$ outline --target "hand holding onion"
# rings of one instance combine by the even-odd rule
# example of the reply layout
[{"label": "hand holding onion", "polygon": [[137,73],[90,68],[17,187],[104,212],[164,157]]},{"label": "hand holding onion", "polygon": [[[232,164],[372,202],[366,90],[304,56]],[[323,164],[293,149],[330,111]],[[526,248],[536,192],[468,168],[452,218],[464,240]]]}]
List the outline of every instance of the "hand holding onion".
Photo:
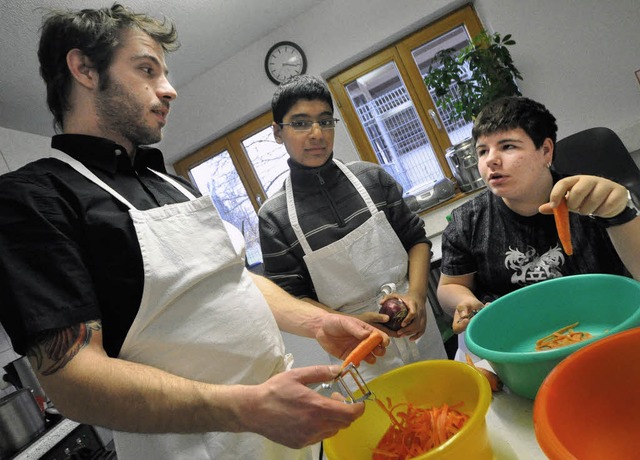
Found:
[{"label": "hand holding onion", "polygon": [[402,299],[396,298],[387,298],[382,304],[379,313],[389,316],[389,320],[382,325],[389,329],[395,331],[399,330],[402,326],[402,322],[408,315],[409,311]]}]

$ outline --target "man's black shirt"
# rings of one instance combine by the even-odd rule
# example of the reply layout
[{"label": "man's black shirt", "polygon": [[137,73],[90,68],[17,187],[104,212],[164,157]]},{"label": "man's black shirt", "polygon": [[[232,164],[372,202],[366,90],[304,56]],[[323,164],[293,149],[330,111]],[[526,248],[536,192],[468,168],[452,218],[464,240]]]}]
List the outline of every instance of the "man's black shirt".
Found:
[{"label": "man's black shirt", "polygon": [[[0,320],[12,341],[15,351],[23,355],[37,334],[46,330],[66,327],[94,319],[102,319],[104,348],[110,356],[116,357],[140,305],[144,281],[142,258],[135,231],[126,206],[60,160],[44,158],[0,177]],[[153,148],[138,148],[133,163],[122,147],[108,140],[91,136],[66,134],[53,137],[51,146],[77,159],[140,211],[172,203],[186,201],[187,197],[147,168],[166,172],[161,152]],[[181,182],[193,190],[185,180]]]}]

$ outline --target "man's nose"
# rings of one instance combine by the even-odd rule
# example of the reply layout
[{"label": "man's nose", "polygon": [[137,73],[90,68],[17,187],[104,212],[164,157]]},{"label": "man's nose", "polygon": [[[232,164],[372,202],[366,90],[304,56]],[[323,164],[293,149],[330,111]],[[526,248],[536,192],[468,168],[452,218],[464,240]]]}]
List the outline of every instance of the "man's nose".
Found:
[{"label": "man's nose", "polygon": [[177,97],[177,93],[175,89],[166,77],[164,77],[158,88],[159,97],[164,100],[174,101]]}]

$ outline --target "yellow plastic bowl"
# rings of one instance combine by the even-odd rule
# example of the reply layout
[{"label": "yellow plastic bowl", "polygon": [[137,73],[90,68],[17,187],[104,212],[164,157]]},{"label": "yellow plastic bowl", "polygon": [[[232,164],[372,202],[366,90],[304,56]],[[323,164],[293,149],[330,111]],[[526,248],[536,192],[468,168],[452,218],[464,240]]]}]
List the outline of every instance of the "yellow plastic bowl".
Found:
[{"label": "yellow plastic bowl", "polygon": [[[430,360],[407,365],[386,373],[367,383],[371,391],[381,400],[391,399],[394,404],[408,402],[421,407],[427,407],[465,403],[458,410],[471,416],[462,429],[445,443],[414,459],[447,459],[456,460],[470,458],[481,460],[494,458],[488,436],[485,418],[491,401],[491,391],[487,379],[476,370],[464,363],[448,360]],[[371,460],[373,451],[390,425],[389,417],[378,405],[375,401],[367,401],[365,413],[351,425],[334,436],[324,441],[325,452],[329,460]]]}]

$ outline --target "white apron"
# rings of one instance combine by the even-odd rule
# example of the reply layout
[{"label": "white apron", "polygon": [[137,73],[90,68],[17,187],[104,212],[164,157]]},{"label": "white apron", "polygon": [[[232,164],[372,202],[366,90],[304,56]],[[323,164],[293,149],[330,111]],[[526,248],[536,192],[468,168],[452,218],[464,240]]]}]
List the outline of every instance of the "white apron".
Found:
[{"label": "white apron", "polygon": [[[262,294],[253,282],[244,264],[244,241],[239,231],[221,219],[209,196],[197,199],[175,180],[163,174],[155,172],[192,200],[143,211],[138,210],[80,163],[55,151],[54,157],[64,161],[127,206],[133,221],[141,249],[144,266],[144,287],[140,308],[123,344],[119,358],[149,365],[189,379],[219,384],[258,384],[289,367],[290,356],[285,356],[282,338],[274,318]],[[292,450],[252,433],[146,434],[113,432],[119,460],[270,459],[311,459],[311,449]]]},{"label": "white apron", "polygon": [[[290,176],[285,181],[288,217],[304,252],[304,260],[320,302],[335,310],[350,314],[357,314],[369,311],[378,311],[380,307],[378,303],[382,296],[381,287],[388,283],[396,283],[398,293],[405,293],[408,289],[408,254],[382,211],[378,211],[365,188],[350,170],[339,161],[333,160],[354,186],[365,202],[372,216],[362,225],[341,239],[315,251],[312,250],[300,226],[296,211]],[[366,381],[402,365],[421,360],[447,358],[443,343],[432,309],[426,304],[427,324],[425,333],[417,342],[404,338],[393,338],[384,357],[378,359],[374,366],[363,362],[358,370]],[[337,363],[339,359],[329,356],[332,362]]]}]

